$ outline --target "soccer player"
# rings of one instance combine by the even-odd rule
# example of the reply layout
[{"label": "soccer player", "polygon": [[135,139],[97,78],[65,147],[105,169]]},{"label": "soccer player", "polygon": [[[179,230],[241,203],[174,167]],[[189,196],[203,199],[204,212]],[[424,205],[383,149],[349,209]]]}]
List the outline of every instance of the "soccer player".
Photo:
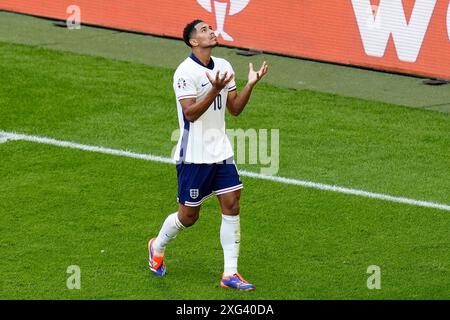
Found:
[{"label": "soccer player", "polygon": [[180,231],[195,224],[198,218],[202,202],[213,194],[217,196],[222,212],[222,220],[220,232],[220,239],[224,255],[224,271],[220,283],[221,287],[247,291],[254,290],[254,285],[250,284],[239,274],[237,269],[240,241],[240,196],[243,186],[233,159],[233,151],[225,129],[225,106],[232,115],[237,116],[242,112],[248,101],[255,84],[268,72],[268,66],[265,61],[257,73],[250,62],[249,69],[248,82],[240,94],[237,93],[233,69],[228,61],[212,56],[212,49],[218,45],[218,40],[211,26],[200,20],[196,20],[186,25],[183,35],[184,41],[192,50],[191,55],[179,65],[174,75],[173,84],[176,97],[179,122],[181,132],[174,156],[177,166],[179,210],[167,217],[157,237],[150,240],[148,245],[150,270],[156,275],[163,276],[167,273],[164,258],[166,247]]}]

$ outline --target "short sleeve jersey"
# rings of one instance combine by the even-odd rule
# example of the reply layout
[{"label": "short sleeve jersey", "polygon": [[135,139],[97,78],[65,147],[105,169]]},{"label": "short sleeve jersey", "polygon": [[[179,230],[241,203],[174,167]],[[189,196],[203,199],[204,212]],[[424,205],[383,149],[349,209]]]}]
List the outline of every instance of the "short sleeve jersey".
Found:
[{"label": "short sleeve jersey", "polygon": [[174,160],[178,162],[196,163],[200,164],[217,163],[227,159],[233,156],[233,148],[226,134],[225,115],[228,93],[236,89],[236,85],[234,79],[221,91],[213,102],[209,107],[196,121],[192,122],[188,121],[184,115],[180,100],[191,98],[199,100],[203,98],[211,89],[211,84],[205,73],[207,73],[214,79],[218,70],[222,76],[226,72],[235,74],[229,61],[215,57],[211,57],[209,65],[205,67],[194,54],[189,57],[180,64],[175,73],[173,79],[173,87],[176,95],[177,107],[180,130],[180,134],[174,156]]}]

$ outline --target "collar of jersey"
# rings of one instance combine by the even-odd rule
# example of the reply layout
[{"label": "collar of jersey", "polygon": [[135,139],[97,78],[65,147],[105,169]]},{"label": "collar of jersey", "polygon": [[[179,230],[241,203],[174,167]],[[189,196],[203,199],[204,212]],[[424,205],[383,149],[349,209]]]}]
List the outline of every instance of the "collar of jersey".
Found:
[{"label": "collar of jersey", "polygon": [[215,65],[213,60],[212,57],[211,57],[209,62],[207,66],[204,65],[194,54],[195,53],[191,53],[190,58],[198,64],[208,69],[213,70]]}]

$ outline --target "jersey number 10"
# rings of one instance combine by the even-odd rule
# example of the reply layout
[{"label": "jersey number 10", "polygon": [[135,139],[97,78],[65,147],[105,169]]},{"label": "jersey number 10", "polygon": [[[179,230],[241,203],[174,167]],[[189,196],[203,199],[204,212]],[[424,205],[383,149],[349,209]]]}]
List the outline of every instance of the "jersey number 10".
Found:
[{"label": "jersey number 10", "polygon": [[214,101],[214,111],[219,110],[221,110],[222,106],[222,101],[221,94],[219,94]]}]

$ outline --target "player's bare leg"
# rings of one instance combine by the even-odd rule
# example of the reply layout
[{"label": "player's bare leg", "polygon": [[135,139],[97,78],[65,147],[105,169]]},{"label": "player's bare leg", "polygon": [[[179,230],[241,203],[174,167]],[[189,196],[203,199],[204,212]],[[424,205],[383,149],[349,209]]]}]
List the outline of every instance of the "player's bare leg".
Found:
[{"label": "player's bare leg", "polygon": [[189,227],[195,224],[199,217],[199,214],[201,206],[193,207],[186,206],[182,204],[179,204],[178,217],[178,218],[183,226],[188,227]]},{"label": "player's bare leg", "polygon": [[247,291],[255,290],[254,286],[243,279],[243,278],[238,272],[237,268],[240,244],[240,200],[241,190],[226,193],[218,196],[219,201],[222,211],[222,221],[220,235],[221,242],[224,254],[224,271],[220,285],[225,288],[232,288]]},{"label": "player's bare leg", "polygon": [[229,216],[235,216],[239,215],[240,211],[240,200],[241,190],[237,190],[232,192],[231,192],[220,195],[218,195],[218,198],[221,208],[223,214]]}]

